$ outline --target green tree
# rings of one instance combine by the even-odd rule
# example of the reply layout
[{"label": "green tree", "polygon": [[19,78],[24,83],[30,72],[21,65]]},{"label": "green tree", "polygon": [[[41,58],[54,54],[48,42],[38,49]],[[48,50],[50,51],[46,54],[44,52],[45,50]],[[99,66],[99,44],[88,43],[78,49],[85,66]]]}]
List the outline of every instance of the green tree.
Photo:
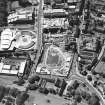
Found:
[{"label": "green tree", "polygon": [[100,100],[98,96],[94,93],[92,93],[92,95],[88,102],[89,104],[90,105],[100,105]]}]

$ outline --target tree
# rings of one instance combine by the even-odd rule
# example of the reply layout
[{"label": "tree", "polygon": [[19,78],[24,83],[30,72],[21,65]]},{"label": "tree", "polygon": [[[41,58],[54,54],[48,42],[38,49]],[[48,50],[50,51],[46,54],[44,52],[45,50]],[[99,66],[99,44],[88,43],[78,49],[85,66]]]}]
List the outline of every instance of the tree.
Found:
[{"label": "tree", "polygon": [[35,81],[39,81],[40,79],[41,78],[37,75],[34,75],[32,76],[28,79],[29,84],[30,83],[31,84],[35,83]]},{"label": "tree", "polygon": [[62,0],[53,0],[54,2],[60,4],[58,3],[62,3]]},{"label": "tree", "polygon": [[86,97],[86,93],[87,92],[83,91],[81,93],[82,98],[85,99]]},{"label": "tree", "polygon": [[89,104],[90,105],[100,105],[100,100],[98,96],[94,93],[92,93],[92,95],[88,102]]},{"label": "tree", "polygon": [[75,38],[79,38],[80,32],[79,26],[77,26],[75,30],[74,38],[75,36]]},{"label": "tree", "polygon": [[76,102],[80,103],[82,100],[81,96],[80,95],[76,95],[75,98]]},{"label": "tree", "polygon": [[90,93],[86,92],[86,101],[88,101],[91,97]]},{"label": "tree", "polygon": [[81,92],[81,96],[84,100],[88,101],[90,97],[91,97],[89,93],[85,91],[83,91]]},{"label": "tree", "polygon": [[76,89],[79,87],[79,84],[77,80],[75,80],[73,84],[73,88]]},{"label": "tree", "polygon": [[5,9],[7,8],[6,3],[7,5],[6,0],[0,0],[0,27],[3,26],[7,25],[7,16],[6,16],[8,11]]},{"label": "tree", "polygon": [[51,4],[51,0],[44,0],[44,4],[50,5]]},{"label": "tree", "polygon": [[75,94],[75,90],[73,88],[70,93],[71,93],[72,96],[76,95]]},{"label": "tree", "polygon": [[96,53],[99,53],[102,47],[101,44],[101,42],[98,38],[96,41]]},{"label": "tree", "polygon": [[29,5],[33,5],[28,1],[30,0],[19,0],[19,4],[23,7],[25,7]]},{"label": "tree", "polygon": [[5,88],[4,86],[0,86],[0,102],[3,98],[5,93],[4,94]]},{"label": "tree", "polygon": [[98,61],[97,57],[95,57],[92,62],[91,66],[92,68],[95,64],[96,66],[96,64]]},{"label": "tree", "polygon": [[104,62],[105,62],[105,57],[103,57],[101,61]]},{"label": "tree", "polygon": [[93,70],[90,72],[94,75],[95,75],[99,74],[94,70]]},{"label": "tree", "polygon": [[84,70],[80,73],[84,76],[86,76],[88,74],[86,70]]},{"label": "tree", "polygon": [[89,65],[85,68],[89,71],[91,71],[91,67],[92,69],[91,65]]},{"label": "tree", "polygon": [[67,91],[71,91],[73,88],[73,87],[69,85],[67,88]]},{"label": "tree", "polygon": [[80,103],[82,99],[81,96],[80,92],[81,91],[77,90],[75,92],[75,97],[74,97],[76,102]]},{"label": "tree", "polygon": [[92,81],[92,76],[91,75],[87,75],[87,79],[90,81]]}]

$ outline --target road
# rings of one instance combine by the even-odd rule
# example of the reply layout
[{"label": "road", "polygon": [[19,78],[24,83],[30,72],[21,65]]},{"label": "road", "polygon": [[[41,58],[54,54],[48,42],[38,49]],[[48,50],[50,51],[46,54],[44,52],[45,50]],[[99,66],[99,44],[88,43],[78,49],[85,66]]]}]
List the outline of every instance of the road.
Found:
[{"label": "road", "polygon": [[102,48],[102,49],[98,57],[98,61],[96,65],[92,68],[92,70],[96,70],[95,69],[103,57],[105,53],[105,44]]},{"label": "road", "polygon": [[40,0],[39,7],[38,20],[38,34],[37,41],[38,39],[37,46],[37,53],[35,58],[34,59],[34,64],[31,71],[31,75],[34,74],[38,63],[39,58],[40,58],[42,47],[43,43],[42,45],[42,28],[41,24],[42,12],[42,0]]},{"label": "road", "polygon": [[[100,93],[97,89],[93,87],[91,83],[86,79],[87,78],[83,76],[79,73],[78,68],[78,60],[77,59],[78,55],[77,54],[73,55],[75,56],[73,60],[74,60],[72,64],[71,71],[71,72],[68,79],[68,80],[72,81],[70,80],[76,80],[74,79],[79,80],[85,83],[86,83],[86,84],[89,88],[90,90],[97,94],[97,97],[98,95],[102,103],[102,105],[105,105],[105,101]],[[100,55],[100,60],[102,55],[103,57],[104,49],[105,47],[103,47],[101,52]]]},{"label": "road", "polygon": [[92,86],[90,82],[89,84],[89,81],[86,80],[86,78],[81,77],[78,75],[73,75],[68,79],[71,80],[76,80],[74,79],[79,80],[82,82],[87,84],[86,85],[90,88],[89,89],[95,93],[96,93],[96,95],[100,98],[102,105],[105,105],[105,102],[103,98],[97,89]]},{"label": "road", "polygon": [[[102,105],[105,105],[105,102],[103,98],[97,89],[93,87],[91,83],[89,83],[89,82],[86,78],[79,74],[78,69],[77,65],[78,67],[77,54],[73,55],[75,56],[73,60],[72,65],[70,68],[71,70],[70,69],[70,74],[68,80],[72,80],[76,79],[81,81],[85,83],[86,83],[86,84],[90,89],[91,90],[98,95],[102,103]],[[42,13],[43,15],[42,10],[42,0],[40,0],[39,10],[38,17],[38,45],[37,49],[38,47],[38,51],[34,60],[34,65],[32,69],[32,72],[35,73],[35,70],[37,66],[39,58],[40,58],[42,47],[43,43],[42,42],[42,28],[41,23]],[[103,53],[101,53],[105,50],[102,49],[102,51],[99,56],[100,59],[101,57]]]}]

